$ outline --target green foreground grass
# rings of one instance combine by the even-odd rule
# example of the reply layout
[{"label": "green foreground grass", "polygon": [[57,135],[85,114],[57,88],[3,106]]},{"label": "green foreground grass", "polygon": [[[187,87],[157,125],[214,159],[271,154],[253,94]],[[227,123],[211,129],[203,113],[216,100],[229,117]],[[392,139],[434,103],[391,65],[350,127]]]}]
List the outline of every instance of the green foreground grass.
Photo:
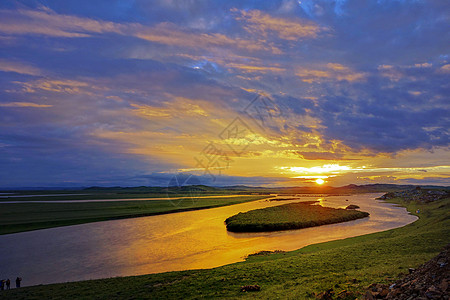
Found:
[{"label": "green foreground grass", "polygon": [[[289,299],[306,299],[313,298],[313,294],[332,288],[337,291],[346,289],[357,294],[363,292],[368,285],[375,282],[386,283],[394,281],[400,273],[407,273],[409,267],[416,267],[435,256],[450,240],[450,200],[446,199],[427,204],[403,203],[399,198],[392,201],[407,207],[410,213],[420,209],[420,220],[398,229],[341,240],[312,245],[292,252],[274,254],[267,256],[253,256],[246,261],[207,270],[196,270],[97,280],[23,288],[0,293],[1,299],[192,299],[217,297],[230,298]],[[261,285],[261,292],[240,293],[240,286],[256,284]]]},{"label": "green foreground grass", "polygon": [[225,220],[227,230],[234,232],[254,232],[271,231],[297,229],[349,221],[369,216],[370,213],[354,210],[339,209],[314,205],[318,201],[304,201],[306,202],[291,203],[278,206],[252,210],[244,213],[239,213]]},{"label": "green foreground grass", "polygon": [[73,201],[73,203],[0,203],[0,234],[4,234],[70,225],[109,220],[138,217],[201,209],[230,205],[262,199],[267,198],[267,196],[240,196],[229,198],[210,198],[182,199],[170,201],[166,200],[150,200],[106,202],[81,202]]}]

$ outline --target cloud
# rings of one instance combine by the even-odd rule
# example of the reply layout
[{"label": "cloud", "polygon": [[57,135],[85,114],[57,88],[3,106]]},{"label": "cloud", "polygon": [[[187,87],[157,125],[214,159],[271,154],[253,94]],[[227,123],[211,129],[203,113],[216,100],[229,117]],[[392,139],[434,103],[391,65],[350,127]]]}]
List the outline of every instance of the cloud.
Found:
[{"label": "cloud", "polygon": [[302,81],[309,83],[320,82],[327,80],[347,81],[351,82],[356,81],[361,81],[365,79],[366,75],[364,73],[351,70],[350,68],[341,64],[335,63],[329,63],[319,69],[300,68],[296,71],[296,75],[300,77]]},{"label": "cloud", "polygon": [[237,69],[244,72],[245,73],[267,73],[269,72],[274,73],[278,73],[283,72],[286,70],[284,68],[275,66],[261,65],[251,65],[235,63],[228,63],[230,64],[226,64],[226,67]]},{"label": "cloud", "polygon": [[42,108],[46,108],[54,106],[52,105],[44,104],[40,104],[28,102],[9,102],[7,103],[0,103],[0,107],[25,107]]},{"label": "cloud", "polygon": [[381,76],[385,77],[392,81],[398,81],[404,77],[403,73],[392,65],[380,65],[378,68],[381,74]]},{"label": "cloud", "polygon": [[177,28],[172,24],[163,23],[151,28],[143,28],[132,34],[141,39],[165,45],[185,47],[195,48],[196,49],[201,48],[207,50],[210,48],[219,47],[229,47],[248,50],[246,51],[268,51],[279,54],[280,50],[257,40],[252,40],[241,38],[233,38],[221,33],[186,32]]},{"label": "cloud", "polygon": [[12,72],[20,74],[37,76],[35,75],[41,75],[42,72],[37,68],[30,65],[25,64],[21,62],[15,61],[10,60],[0,59],[0,71],[7,72]]},{"label": "cloud", "polygon": [[24,90],[29,93],[34,93],[40,90],[51,92],[62,93],[75,94],[79,94],[82,89],[89,87],[88,83],[75,80],[65,79],[54,79],[47,78],[43,79],[38,79],[33,81],[23,82],[16,82],[21,84]]},{"label": "cloud", "polygon": [[25,9],[11,10],[0,10],[0,32],[12,35],[42,35],[56,37],[74,38],[87,37],[94,33],[122,33],[124,27],[118,24],[112,22],[92,20],[93,19],[67,15],[61,15],[46,7],[42,7],[38,10]]},{"label": "cloud", "polygon": [[272,45],[267,45],[263,42],[256,40],[250,40],[246,38],[233,38],[221,33],[207,33],[196,31],[188,31],[177,28],[174,24],[163,22],[152,27],[134,23],[117,23],[109,21],[99,20],[69,15],[61,15],[46,7],[42,7],[38,10],[23,9],[13,10],[0,10],[0,32],[11,35],[42,35],[54,37],[75,38],[82,38],[89,37],[95,34],[103,34],[110,33],[127,36],[131,36],[148,41],[170,46],[174,46],[195,48],[230,47],[252,51],[258,51],[262,50],[277,53],[281,53],[279,49]]},{"label": "cloud", "polygon": [[420,64],[415,64],[414,67],[419,68],[427,68],[432,67],[432,64],[428,63],[418,63]]},{"label": "cloud", "polygon": [[266,38],[271,34],[275,34],[279,38],[290,41],[296,41],[300,39],[311,38],[316,38],[320,32],[324,31],[326,30],[309,21],[297,19],[290,20],[285,18],[277,18],[259,10],[244,10],[232,9],[231,11],[237,15],[236,19],[247,23],[244,27],[251,35],[259,35]]},{"label": "cloud", "polygon": [[450,64],[445,64],[447,65],[444,65],[438,70],[442,73],[450,73]]},{"label": "cloud", "polygon": [[172,102],[167,102],[164,107],[158,107],[147,105],[141,105],[132,103],[131,105],[134,109],[133,110],[136,114],[142,117],[149,118],[161,117],[164,118],[200,117],[208,117],[208,113],[202,108],[197,104],[193,100],[180,97],[175,97],[175,100]]},{"label": "cloud", "polygon": [[296,153],[302,158],[308,160],[345,160],[343,155],[342,153],[324,152],[317,152],[319,151],[311,152],[307,152],[297,151]]}]

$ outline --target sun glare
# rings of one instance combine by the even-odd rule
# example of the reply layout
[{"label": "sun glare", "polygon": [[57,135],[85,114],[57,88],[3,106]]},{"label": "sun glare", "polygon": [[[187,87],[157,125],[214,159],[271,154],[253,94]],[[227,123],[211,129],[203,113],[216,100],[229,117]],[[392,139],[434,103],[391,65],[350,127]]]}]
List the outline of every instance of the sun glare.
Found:
[{"label": "sun glare", "polygon": [[316,182],[317,184],[322,185],[325,181],[323,179],[319,178],[316,180]]}]

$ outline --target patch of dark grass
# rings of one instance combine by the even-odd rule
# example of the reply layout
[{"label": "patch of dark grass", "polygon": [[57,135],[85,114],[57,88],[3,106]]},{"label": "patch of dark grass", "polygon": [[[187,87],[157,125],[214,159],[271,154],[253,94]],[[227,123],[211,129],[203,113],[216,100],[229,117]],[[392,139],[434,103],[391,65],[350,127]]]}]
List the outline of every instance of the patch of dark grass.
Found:
[{"label": "patch of dark grass", "polygon": [[250,258],[260,256],[266,256],[270,255],[275,254],[285,253],[287,251],[279,250],[276,250],[272,251],[261,251],[254,253],[248,255],[245,259],[248,260]]},{"label": "patch of dark grass", "polygon": [[347,210],[350,209],[356,209],[361,208],[357,205],[350,204],[352,205],[348,205],[346,208]]}]

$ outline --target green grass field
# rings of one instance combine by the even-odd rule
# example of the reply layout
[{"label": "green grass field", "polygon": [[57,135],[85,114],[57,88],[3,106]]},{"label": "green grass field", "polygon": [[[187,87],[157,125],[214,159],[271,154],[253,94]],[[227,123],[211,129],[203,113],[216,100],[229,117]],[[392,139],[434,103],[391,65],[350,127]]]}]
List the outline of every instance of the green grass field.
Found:
[{"label": "green grass field", "polygon": [[[409,267],[416,267],[438,254],[442,247],[450,242],[450,198],[427,204],[404,203],[399,199],[394,199],[393,202],[406,206],[411,213],[420,208],[419,220],[402,228],[341,240],[312,245],[295,251],[264,256],[252,256],[247,261],[207,270],[196,270],[97,280],[29,287],[0,293],[0,299],[184,299],[192,299],[217,297],[228,298],[291,299],[307,299],[314,298],[314,294],[331,288],[338,292],[343,290],[352,291],[354,298],[358,297],[368,285],[375,282],[382,283],[392,282],[401,274],[407,273]],[[261,286],[261,292],[240,293],[240,286],[256,284]]]},{"label": "green grass field", "polygon": [[147,216],[161,214],[216,207],[235,204],[267,198],[267,196],[241,196],[229,198],[206,198],[188,199],[168,201],[166,200],[149,200],[106,202],[80,202],[74,201],[71,203],[0,203],[0,234],[12,233],[40,229],[62,226],[117,219]]},{"label": "green grass field", "polygon": [[313,205],[317,201],[306,201],[308,202],[291,203],[278,206],[252,210],[244,213],[240,213],[226,219],[225,222],[228,230],[234,232],[255,232],[297,229],[349,221],[369,216],[369,213],[355,210],[338,209]]}]

